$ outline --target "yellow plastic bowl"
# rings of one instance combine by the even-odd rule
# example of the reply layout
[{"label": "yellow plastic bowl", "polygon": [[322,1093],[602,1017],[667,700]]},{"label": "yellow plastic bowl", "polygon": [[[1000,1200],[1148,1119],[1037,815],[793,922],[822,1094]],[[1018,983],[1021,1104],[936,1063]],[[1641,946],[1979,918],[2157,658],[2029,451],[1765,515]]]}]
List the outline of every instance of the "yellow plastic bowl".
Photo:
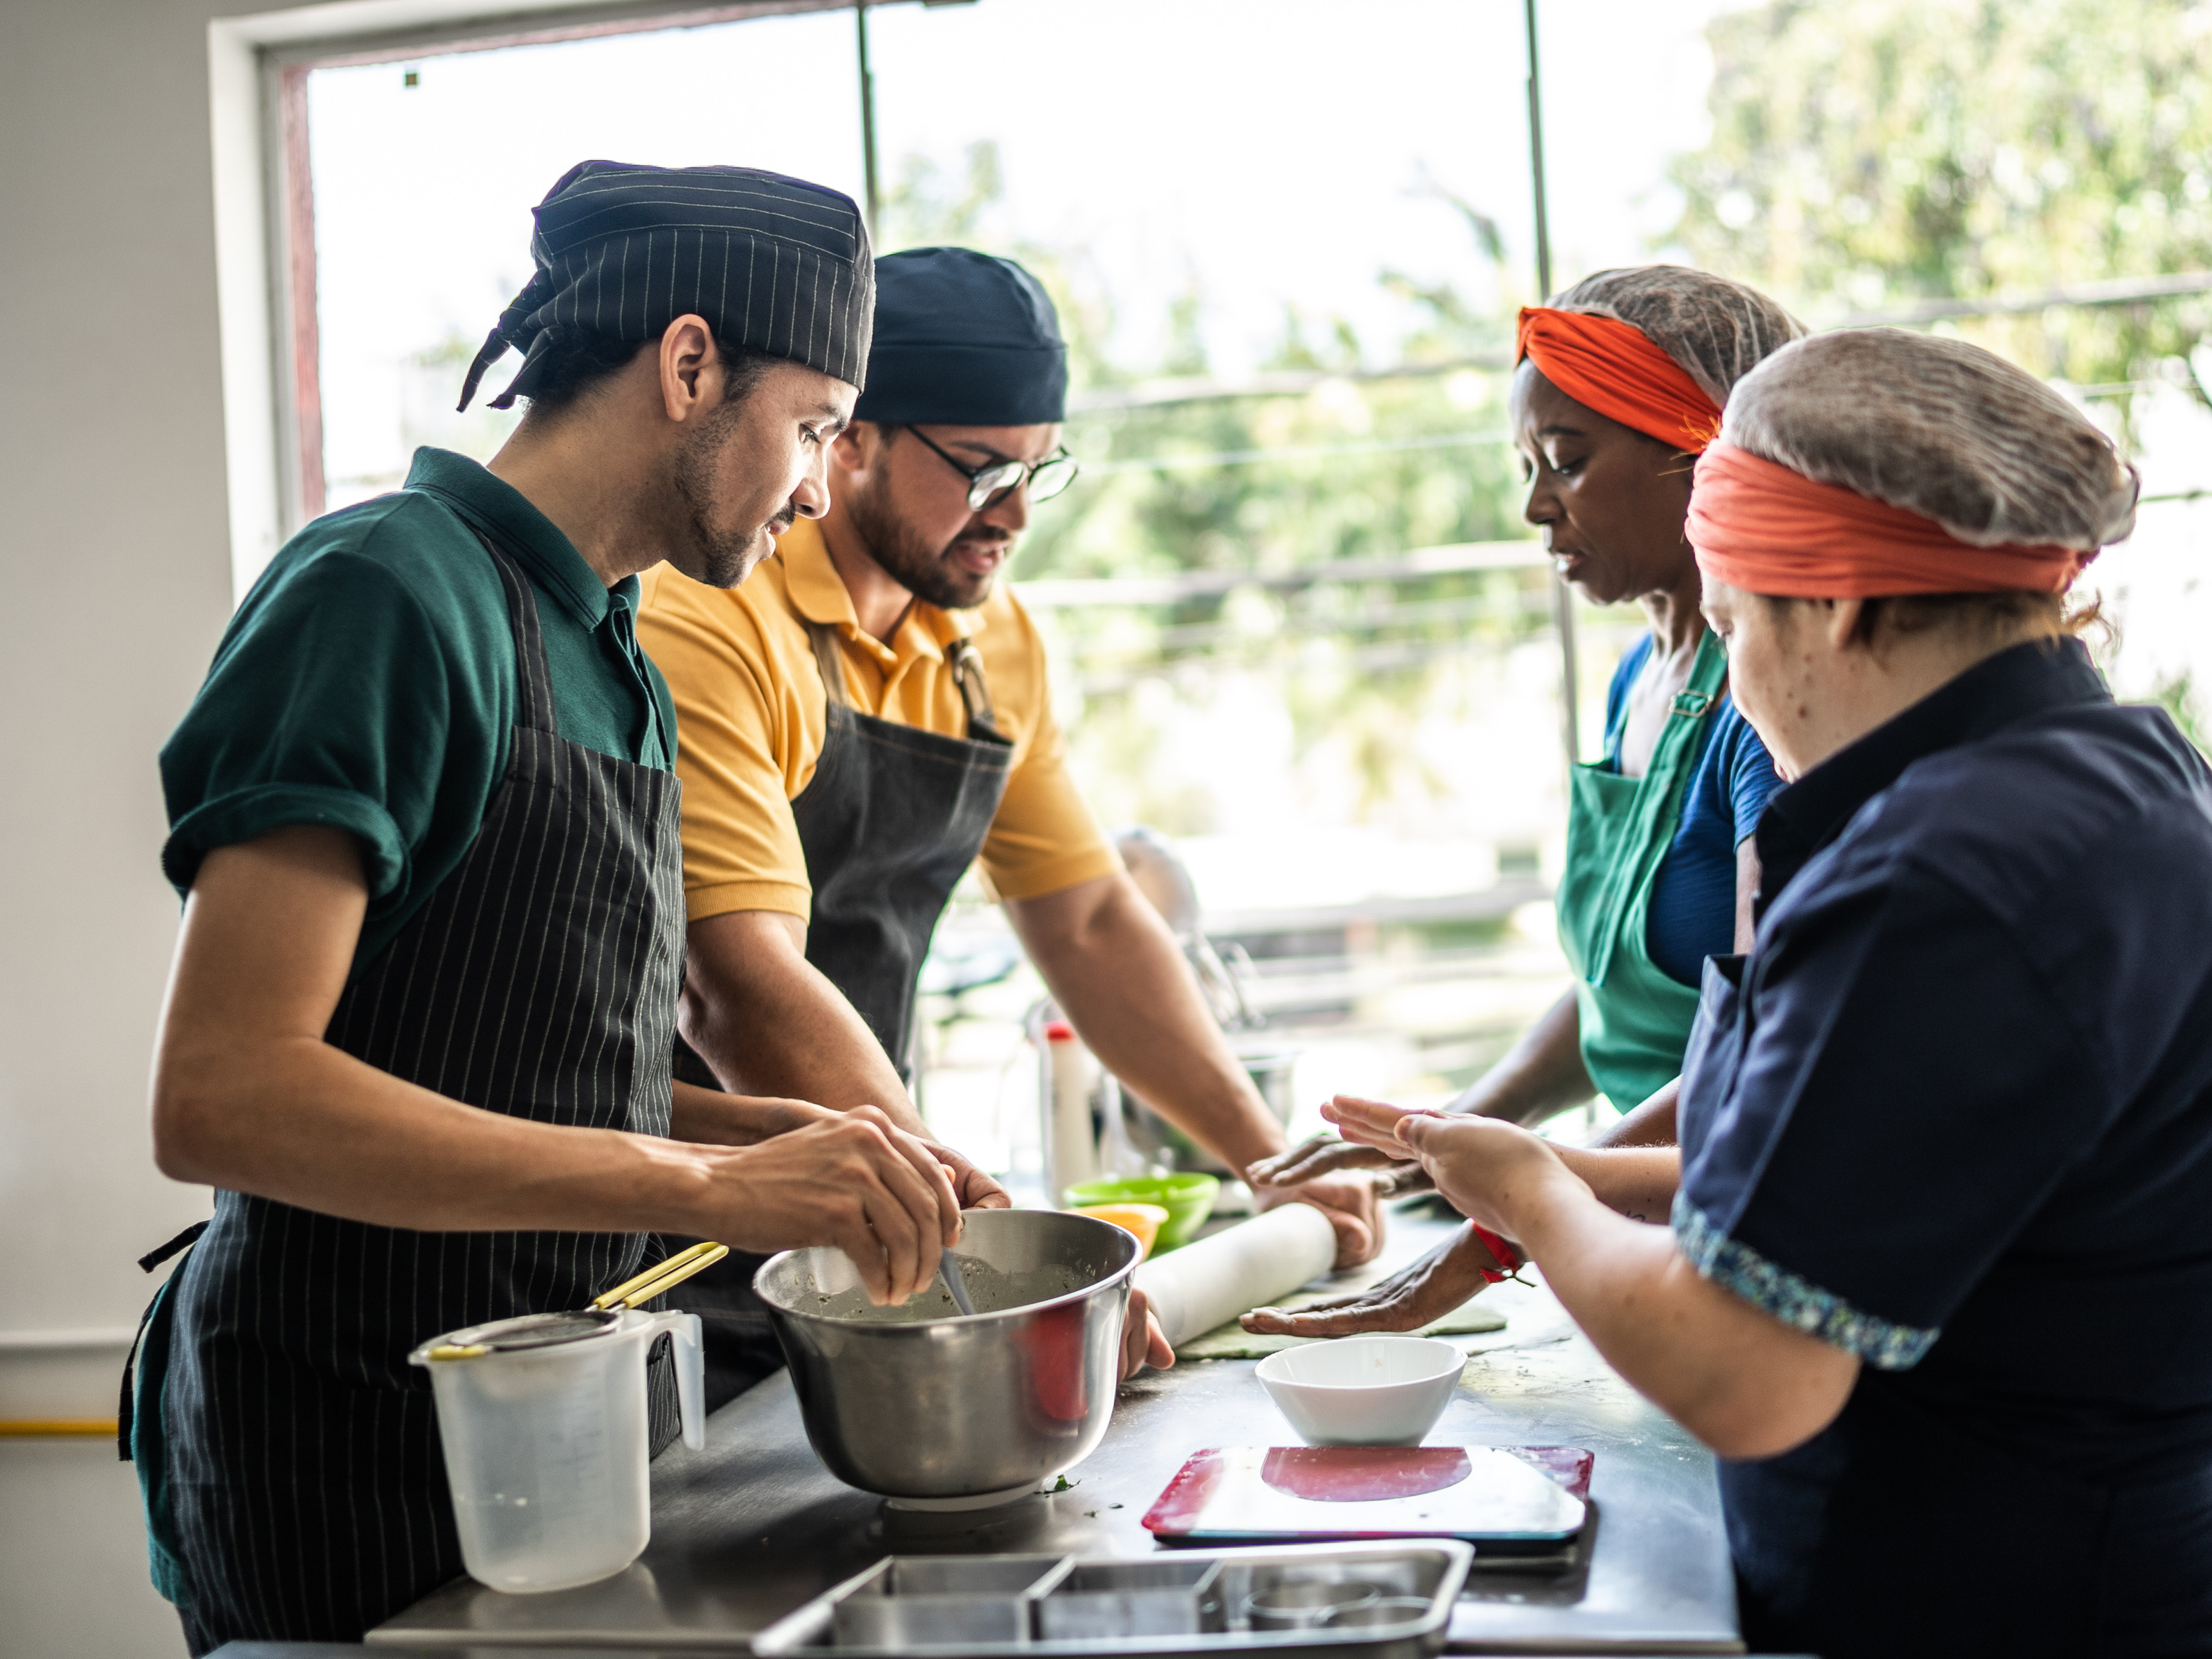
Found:
[{"label": "yellow plastic bowl", "polygon": [[1158,1205],[1145,1203],[1109,1203],[1080,1207],[1074,1212],[1103,1221],[1121,1228],[1136,1237],[1140,1246],[1140,1261],[1149,1256],[1162,1227],[1170,1220],[1169,1211]]}]

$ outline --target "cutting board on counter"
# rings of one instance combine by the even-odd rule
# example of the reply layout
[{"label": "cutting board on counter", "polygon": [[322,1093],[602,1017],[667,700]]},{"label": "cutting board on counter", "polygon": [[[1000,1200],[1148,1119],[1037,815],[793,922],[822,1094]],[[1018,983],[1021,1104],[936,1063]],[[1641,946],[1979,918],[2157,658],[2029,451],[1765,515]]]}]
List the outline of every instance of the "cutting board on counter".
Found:
[{"label": "cutting board on counter", "polygon": [[1299,1447],[1208,1449],[1184,1463],[1142,1521],[1162,1542],[1219,1544],[1445,1536],[1507,1549],[1553,1550],[1578,1533],[1585,1521],[1593,1454],[1571,1447]]}]

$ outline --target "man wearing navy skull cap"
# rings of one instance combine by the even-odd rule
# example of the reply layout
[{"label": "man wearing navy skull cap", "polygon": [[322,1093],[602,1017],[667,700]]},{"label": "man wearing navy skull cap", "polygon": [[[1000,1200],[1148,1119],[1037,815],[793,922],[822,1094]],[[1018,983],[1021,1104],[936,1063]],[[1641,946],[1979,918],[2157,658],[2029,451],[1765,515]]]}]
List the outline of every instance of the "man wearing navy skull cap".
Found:
[{"label": "man wearing navy skull cap", "polygon": [[[427,1373],[410,1351],[458,1330],[475,1353],[514,1335],[511,1319],[575,1310],[658,1257],[659,1234],[699,1235],[755,1250],[834,1243],[853,1258],[877,1300],[900,1300],[933,1279],[959,1206],[940,1153],[874,1112],[836,1115],[671,1082],[670,1062],[684,952],[674,708],[634,631],[640,571],[659,563],[712,590],[741,580],[780,529],[827,508],[827,448],[848,421],[869,349],[873,261],[858,210],[836,191],[747,168],[666,169],[590,161],[564,176],[538,209],[534,276],[498,321],[463,391],[512,349],[528,412],[489,465],[424,448],[402,489],[314,520],[285,544],[240,606],[160,762],[172,826],[162,861],[185,907],[157,1047],[152,1112],[157,1160],[171,1177],[216,1188],[213,1220],[146,1258],[190,1251],[149,1310],[125,1431],[141,1471],[156,1585],[179,1607],[195,1655],[237,1641],[349,1643],[464,1570]],[[673,1433],[666,1362],[654,1368],[654,1444]]]},{"label": "man wearing navy skull cap", "polygon": [[[669,680],[683,728],[684,831],[690,953],[678,1074],[708,1085],[848,1108],[869,1102],[908,1122],[917,976],[954,884],[976,861],[1075,1030],[1118,1078],[1236,1170],[1281,1149],[1285,1137],[1208,1012],[1177,943],[1133,883],[1073,781],[1048,697],[1043,643],[1020,600],[1000,579],[1033,506],[1067,486],[1076,465],[1060,445],[1067,360],[1054,305],[1035,276],[1015,262],[965,248],[930,246],[879,259],[875,333],[854,425],[831,446],[828,513],[783,532],[775,556],[743,590],[720,591],[665,567],[646,576],[640,634]],[[734,1389],[779,1362],[734,1261],[676,1295],[708,1317],[711,1372],[720,1330],[723,1388]],[[1381,1242],[1371,1188],[1364,1181],[1296,1189],[1337,1224],[1342,1261],[1365,1261]],[[1004,1202],[994,1185],[965,1177],[964,1202]],[[1145,1352],[1133,1321],[1128,1363]]]}]

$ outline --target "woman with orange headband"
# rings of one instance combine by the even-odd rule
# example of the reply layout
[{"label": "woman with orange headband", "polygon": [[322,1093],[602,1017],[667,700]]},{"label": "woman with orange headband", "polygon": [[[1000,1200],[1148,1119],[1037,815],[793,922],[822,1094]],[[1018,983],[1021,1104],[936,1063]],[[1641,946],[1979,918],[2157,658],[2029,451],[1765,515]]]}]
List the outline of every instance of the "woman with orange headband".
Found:
[{"label": "woman with orange headband", "polygon": [[[1764,747],[1728,696],[1725,655],[1699,613],[1698,568],[1684,530],[1694,460],[1717,432],[1730,388],[1766,356],[1802,332],[1788,314],[1753,289],[1685,266],[1656,265],[1601,272],[1522,317],[1510,409],[1530,485],[1524,514],[1540,529],[1562,576],[1595,604],[1638,603],[1650,626],[1620,661],[1607,701],[1605,759],[1574,768],[1565,867],[1555,896],[1560,936],[1577,975],[1574,987],[1449,1109],[1529,1124],[1601,1094],[1631,1118],[1609,1132],[1613,1140],[1671,1140],[1673,1090],[1697,1008],[1697,981],[1706,956],[1732,951],[1747,922],[1753,825],[1779,781]],[[1244,1322],[1254,1331],[1308,1334],[1415,1328],[1457,1306],[1516,1260],[1504,1243],[1470,1231],[1380,1285],[1297,1314],[1258,1310]],[[1331,1170],[1384,1161],[1369,1147],[1313,1142],[1255,1170],[1255,1181],[1291,1185]],[[1401,1165],[1393,1189],[1407,1191],[1424,1178]]]},{"label": "woman with orange headband", "polygon": [[1728,642],[1733,691],[1792,781],[1760,819],[1757,936],[1747,954],[1711,960],[1680,1092],[1680,1146],[1611,1154],[1673,1167],[1672,1227],[1637,1224],[1606,1206],[1553,1147],[1509,1125],[1342,1102],[1333,1111],[1349,1134],[1419,1158],[1455,1205],[1530,1251],[1553,1291],[1622,1375],[1723,1455],[1721,1485],[1747,1637],[1754,1647],[1853,1656],[2212,1653],[2212,772],[2160,709],[2116,704],[2069,626],[2063,594],[2085,564],[2131,527],[2136,482],[2100,432],[2051,391],[1977,347],[1889,330],[1827,335],[1785,348],[1741,384],[1698,469],[1690,517],[1709,618]]}]

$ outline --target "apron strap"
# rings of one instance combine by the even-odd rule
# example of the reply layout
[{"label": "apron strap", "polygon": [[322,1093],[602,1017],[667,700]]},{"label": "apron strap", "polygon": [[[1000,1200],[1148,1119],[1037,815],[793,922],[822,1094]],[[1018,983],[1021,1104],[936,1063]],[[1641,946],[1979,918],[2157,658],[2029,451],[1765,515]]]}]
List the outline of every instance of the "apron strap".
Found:
[{"label": "apron strap", "polygon": [[828,702],[834,707],[851,708],[845,684],[841,650],[836,627],[808,619],[805,623]]},{"label": "apron strap", "polygon": [[953,641],[947,650],[952,674],[962,697],[971,737],[979,732],[1002,742],[1006,740],[997,724],[986,680],[980,653],[969,638],[963,636]]},{"label": "apron strap", "polygon": [[150,1273],[161,1265],[194,1244],[210,1226],[211,1221],[204,1219],[191,1225],[157,1249],[138,1258],[137,1264],[143,1272]]},{"label": "apron strap", "polygon": [[1708,716],[1718,702],[1727,681],[1728,659],[1716,635],[1709,629],[1700,637],[1686,687],[1674,696],[1650,763],[1638,788],[1638,830],[1600,889],[1602,907],[1583,977],[1593,986],[1605,983],[1619,943],[1640,898],[1646,898],[1678,828],[1681,804],[1711,732]]},{"label": "apron strap", "polygon": [[[980,653],[964,635],[951,641],[946,653],[954,681],[962,698],[969,738],[1003,743],[1008,741],[997,725]],[[832,625],[808,619],[805,623],[828,703],[838,707],[852,707],[846,688],[838,629]]]},{"label": "apron strap", "polygon": [[558,735],[558,723],[538,607],[527,578],[491,537],[472,525],[471,530],[491,558],[502,582],[515,644],[519,705],[516,725]]},{"label": "apron strap", "polygon": [[[135,1370],[148,1327],[161,1301],[158,1294],[147,1305],[128,1353],[121,1380],[118,1419],[118,1460],[127,1462],[132,1462],[132,1434],[135,1414]],[[204,1219],[189,1226],[158,1249],[138,1258],[137,1266],[149,1274],[174,1256],[191,1248],[205,1233],[211,1221]]]}]

